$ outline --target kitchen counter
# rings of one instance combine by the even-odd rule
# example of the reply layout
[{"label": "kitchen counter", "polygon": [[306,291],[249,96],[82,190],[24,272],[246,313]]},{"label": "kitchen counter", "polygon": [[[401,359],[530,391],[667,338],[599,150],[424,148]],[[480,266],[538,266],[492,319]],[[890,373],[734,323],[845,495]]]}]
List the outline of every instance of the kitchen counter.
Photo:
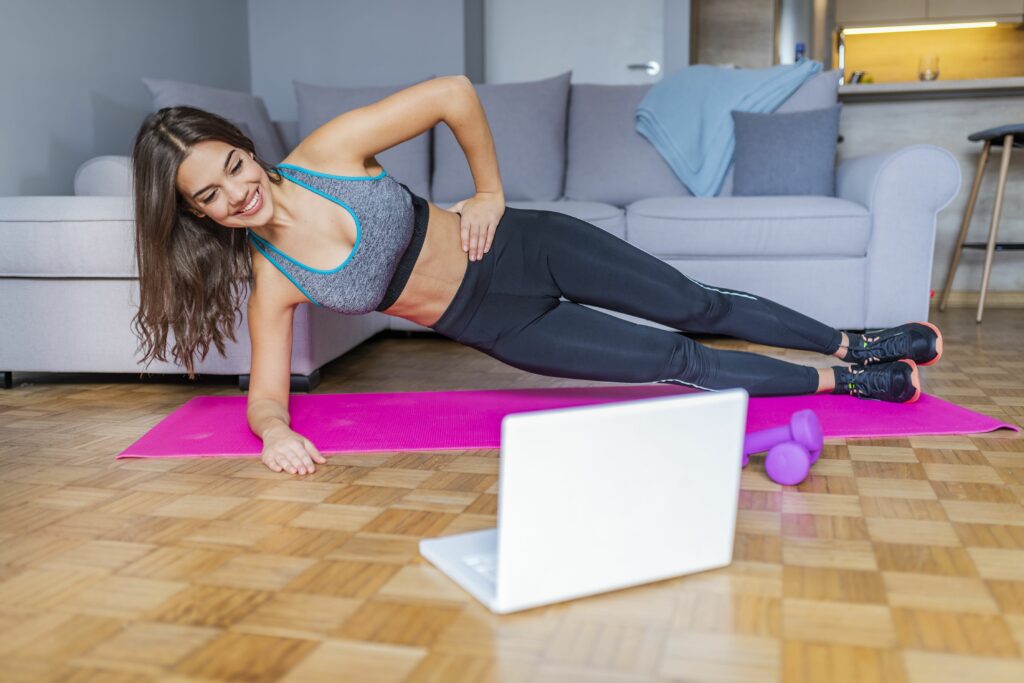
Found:
[{"label": "kitchen counter", "polygon": [[1024,95],[1024,77],[982,79],[919,81],[850,84],[840,86],[838,91],[840,102],[915,100],[920,99],[942,99],[964,97]]}]

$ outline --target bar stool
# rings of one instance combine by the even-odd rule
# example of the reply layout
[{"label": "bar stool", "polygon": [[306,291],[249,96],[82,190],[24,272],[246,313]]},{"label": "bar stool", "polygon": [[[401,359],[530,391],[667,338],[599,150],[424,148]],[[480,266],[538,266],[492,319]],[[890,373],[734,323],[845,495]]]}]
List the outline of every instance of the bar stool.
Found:
[{"label": "bar stool", "polygon": [[[986,253],[976,319],[977,324],[982,321],[983,308],[990,276],[994,251],[1024,249],[1024,243],[1000,243],[996,241],[1012,147],[1024,147],[1024,124],[1014,124],[989,129],[968,135],[968,140],[975,141],[984,140],[984,144],[967,204],[961,227],[950,265],[939,306],[940,311],[945,310],[946,303],[963,248],[985,249]],[[965,243],[982,177],[992,145],[1003,147],[998,184],[987,243]]]}]

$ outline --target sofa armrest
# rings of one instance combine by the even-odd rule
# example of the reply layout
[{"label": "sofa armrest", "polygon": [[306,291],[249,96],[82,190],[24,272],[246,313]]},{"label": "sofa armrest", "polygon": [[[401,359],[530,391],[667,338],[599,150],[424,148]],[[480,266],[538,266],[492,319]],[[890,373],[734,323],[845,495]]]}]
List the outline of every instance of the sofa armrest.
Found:
[{"label": "sofa armrest", "polygon": [[949,204],[959,192],[961,173],[957,161],[949,151],[933,145],[913,145],[890,152],[844,159],[837,168],[836,193],[838,197],[859,203],[871,211],[872,225],[868,246],[865,279],[866,325],[871,328],[892,326],[916,320],[927,320],[935,242],[937,213]]},{"label": "sofa armrest", "polygon": [[83,222],[110,221],[133,221],[134,202],[130,196],[89,196],[53,195],[47,196],[33,195],[0,197],[0,224],[21,223],[45,223],[78,221]]},{"label": "sofa armrest", "polygon": [[133,234],[134,222],[132,197],[92,196],[78,197],[66,196],[28,196],[0,197],[0,245],[0,277],[130,278],[135,276]]},{"label": "sofa armrest", "polygon": [[128,196],[132,194],[132,178],[131,157],[124,155],[105,155],[92,158],[83,163],[77,170],[74,177],[73,186],[75,196]]}]

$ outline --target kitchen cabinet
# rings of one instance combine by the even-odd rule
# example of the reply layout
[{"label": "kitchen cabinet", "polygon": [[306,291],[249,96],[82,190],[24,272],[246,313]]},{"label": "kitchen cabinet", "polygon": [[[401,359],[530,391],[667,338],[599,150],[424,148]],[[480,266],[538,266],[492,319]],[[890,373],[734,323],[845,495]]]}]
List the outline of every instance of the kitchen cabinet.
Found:
[{"label": "kitchen cabinet", "polygon": [[837,24],[844,27],[879,25],[890,23],[936,22],[946,20],[1024,20],[1024,0],[836,0],[835,19]]},{"label": "kitchen cabinet", "polygon": [[928,0],[928,8],[927,19],[983,19],[1009,16],[1024,17],[1024,0]]},{"label": "kitchen cabinet", "polygon": [[924,18],[927,14],[927,0],[837,0],[835,8],[835,21],[842,26],[858,24],[863,25],[882,22],[907,21]]},{"label": "kitchen cabinet", "polygon": [[730,64],[743,68],[764,68],[774,65],[777,54],[774,27],[777,21],[778,0],[691,0],[691,64]]}]

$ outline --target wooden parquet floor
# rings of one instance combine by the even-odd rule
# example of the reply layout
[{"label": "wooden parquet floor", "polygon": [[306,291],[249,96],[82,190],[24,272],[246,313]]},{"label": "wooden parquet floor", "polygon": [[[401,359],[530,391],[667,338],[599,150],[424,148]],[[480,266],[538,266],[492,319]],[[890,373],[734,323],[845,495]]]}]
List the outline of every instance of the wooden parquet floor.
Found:
[{"label": "wooden parquet floor", "polygon": [[[386,682],[534,681],[539,682],[715,681],[1024,682],[1024,439],[1007,431],[978,435],[829,441],[809,480],[784,489],[766,478],[759,458],[744,472],[733,563],[726,568],[506,616],[493,616],[417,555],[418,539],[495,525],[498,459],[497,450],[336,456],[307,478],[272,473],[255,459],[163,459],[114,461],[114,455],[190,397],[201,394],[239,395],[232,379],[208,377],[195,386],[181,379],[17,374],[15,390],[0,392],[0,680],[59,682],[337,681]],[[318,393],[595,385],[531,375],[437,336],[376,337],[325,368]],[[946,353],[938,365],[922,369],[925,391],[1018,424],[1024,421],[1024,313],[992,308],[978,327],[969,308],[932,316],[945,333]],[[720,348],[754,349],[824,368],[827,357],[720,339],[704,341]]]}]

